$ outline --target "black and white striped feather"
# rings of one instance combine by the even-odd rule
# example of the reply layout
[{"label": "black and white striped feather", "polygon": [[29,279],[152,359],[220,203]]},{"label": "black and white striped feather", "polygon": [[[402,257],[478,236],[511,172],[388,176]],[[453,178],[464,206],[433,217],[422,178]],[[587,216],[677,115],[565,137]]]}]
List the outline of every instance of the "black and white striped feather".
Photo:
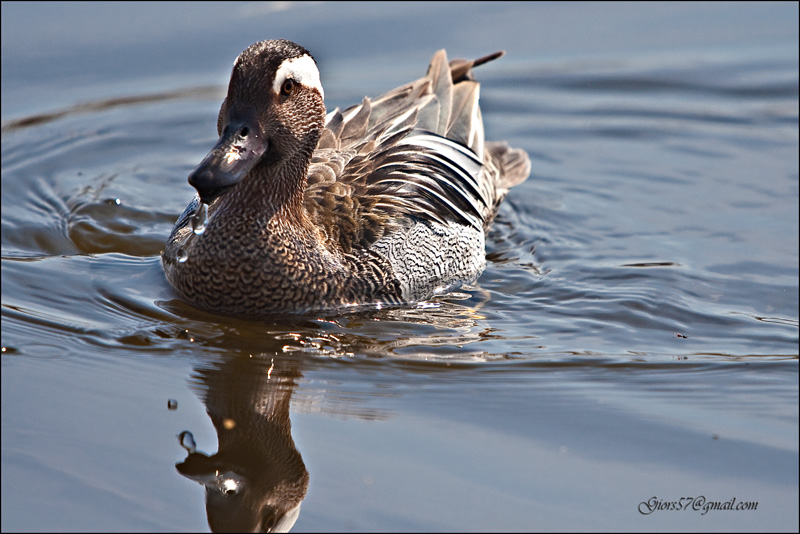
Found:
[{"label": "black and white striped feather", "polygon": [[329,113],[308,173],[305,206],[312,219],[347,253],[354,247],[365,248],[413,219],[433,221],[442,224],[453,222],[484,231],[509,188],[527,177],[530,167],[528,157],[522,150],[510,150],[505,144],[489,143],[485,148],[483,126],[479,105],[479,84],[471,78],[471,68],[503,55],[499,52],[474,61],[458,60],[448,63],[445,51],[441,50],[434,55],[426,76],[372,100],[365,97],[361,103],[342,112],[338,108]]}]

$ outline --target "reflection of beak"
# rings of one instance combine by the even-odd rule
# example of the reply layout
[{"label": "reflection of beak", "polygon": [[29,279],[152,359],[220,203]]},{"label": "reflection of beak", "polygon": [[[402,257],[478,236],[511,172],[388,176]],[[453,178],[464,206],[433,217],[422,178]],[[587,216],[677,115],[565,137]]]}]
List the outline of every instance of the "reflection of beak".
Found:
[{"label": "reflection of beak", "polygon": [[176,468],[180,474],[205,486],[209,490],[225,495],[233,495],[240,491],[245,480],[232,466],[220,463],[202,453],[190,453],[184,462],[176,464]]},{"label": "reflection of beak", "polygon": [[209,204],[227,189],[240,181],[257,163],[268,147],[268,142],[262,135],[255,120],[242,120],[229,123],[216,145],[197,167],[190,174],[188,180],[191,185],[196,188],[203,203]]}]

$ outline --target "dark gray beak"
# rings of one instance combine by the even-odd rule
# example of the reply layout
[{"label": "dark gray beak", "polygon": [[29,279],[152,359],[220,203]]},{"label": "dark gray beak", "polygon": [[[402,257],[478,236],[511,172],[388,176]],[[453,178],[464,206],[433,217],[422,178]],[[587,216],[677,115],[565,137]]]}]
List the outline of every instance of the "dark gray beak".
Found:
[{"label": "dark gray beak", "polygon": [[261,133],[254,117],[250,119],[230,121],[216,145],[197,167],[190,173],[188,181],[197,191],[203,203],[209,204],[227,189],[240,181],[258,162],[268,147],[268,143]]}]

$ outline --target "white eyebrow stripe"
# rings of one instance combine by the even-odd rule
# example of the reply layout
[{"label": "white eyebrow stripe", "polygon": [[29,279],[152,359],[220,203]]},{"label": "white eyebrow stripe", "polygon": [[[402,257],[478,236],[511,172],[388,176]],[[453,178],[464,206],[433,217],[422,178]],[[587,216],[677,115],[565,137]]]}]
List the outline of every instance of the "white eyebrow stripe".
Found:
[{"label": "white eyebrow stripe", "polygon": [[323,90],[318,69],[312,57],[306,54],[302,56],[284,61],[277,70],[274,81],[273,88],[276,94],[278,94],[283,83],[288,77],[297,82],[308,87],[316,88],[324,100],[324,90]]}]

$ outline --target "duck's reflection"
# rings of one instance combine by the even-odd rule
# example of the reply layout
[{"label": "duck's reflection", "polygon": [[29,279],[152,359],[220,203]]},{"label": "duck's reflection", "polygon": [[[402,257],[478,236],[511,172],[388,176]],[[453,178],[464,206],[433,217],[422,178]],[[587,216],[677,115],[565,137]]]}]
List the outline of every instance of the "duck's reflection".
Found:
[{"label": "duck's reflection", "polygon": [[265,363],[253,358],[231,358],[210,368],[197,370],[193,377],[218,435],[218,452],[210,456],[196,450],[191,433],[185,432],[180,435],[181,444],[189,454],[176,468],[182,475],[205,486],[206,510],[211,531],[270,532],[286,532],[294,525],[308,487],[308,472],[291,436],[291,426],[289,414],[290,400],[300,371],[287,362],[269,361]]}]

